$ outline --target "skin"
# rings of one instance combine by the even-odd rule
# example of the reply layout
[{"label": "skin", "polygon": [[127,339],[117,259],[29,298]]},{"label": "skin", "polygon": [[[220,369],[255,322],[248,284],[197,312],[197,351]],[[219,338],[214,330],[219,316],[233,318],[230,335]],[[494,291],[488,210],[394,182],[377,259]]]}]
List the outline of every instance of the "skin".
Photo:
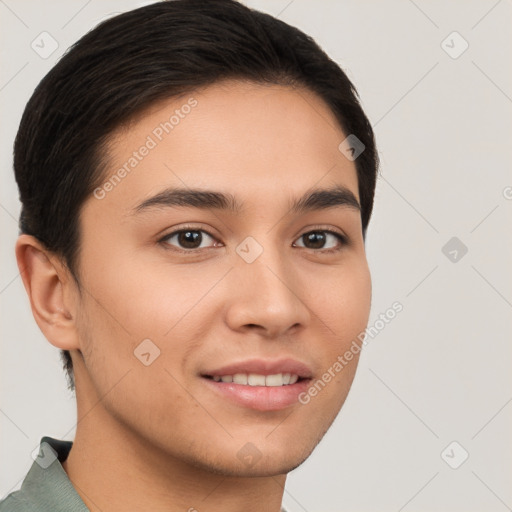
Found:
[{"label": "skin", "polygon": [[[295,215],[289,211],[288,202],[313,188],[344,185],[359,199],[355,164],[337,149],[345,136],[329,108],[313,92],[289,87],[228,81],[214,84],[184,98],[161,101],[111,137],[107,180],[145,141],[150,132],[193,96],[198,105],[101,201],[92,195],[84,204],[80,214],[81,238],[79,274],[83,290],[79,291],[64,264],[29,235],[20,236],[15,250],[35,319],[49,342],[72,353],[75,374],[78,423],[73,447],[63,467],[90,511],[114,512],[124,510],[279,511],[287,473],[302,463],[325,434],[345,401],[356,371],[358,355],[307,405],[296,403],[281,410],[261,411],[245,408],[214,394],[199,375],[201,371],[244,359],[292,357],[309,365],[316,381],[367,326],[371,303],[371,280],[363,241],[360,212],[345,206]],[[132,216],[132,208],[168,186],[210,189],[232,194],[245,205],[240,213],[185,207],[159,207]],[[162,242],[162,237],[189,224],[206,231],[198,249],[183,248],[177,236]],[[350,242],[345,246],[328,234],[324,247],[341,249],[327,255],[321,245],[308,247],[302,235],[321,228],[344,233]],[[264,248],[262,254],[250,265],[236,253],[236,246],[250,235]],[[134,356],[134,349],[147,337],[160,349],[160,356],[147,367]],[[236,455],[249,442],[256,446],[261,458],[251,467]]]}]

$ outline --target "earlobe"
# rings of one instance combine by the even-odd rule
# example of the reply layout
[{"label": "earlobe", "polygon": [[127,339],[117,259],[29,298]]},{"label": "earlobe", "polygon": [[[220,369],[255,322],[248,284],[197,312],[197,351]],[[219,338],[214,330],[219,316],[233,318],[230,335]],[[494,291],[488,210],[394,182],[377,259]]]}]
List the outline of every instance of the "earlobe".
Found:
[{"label": "earlobe", "polygon": [[18,267],[29,299],[33,315],[40,329],[51,344],[63,350],[79,349],[79,345],[73,311],[73,304],[69,304],[71,294],[68,288],[74,285],[68,274],[69,272],[60,262],[56,255],[47,251],[41,243],[33,236],[22,234],[17,240],[15,250]]}]

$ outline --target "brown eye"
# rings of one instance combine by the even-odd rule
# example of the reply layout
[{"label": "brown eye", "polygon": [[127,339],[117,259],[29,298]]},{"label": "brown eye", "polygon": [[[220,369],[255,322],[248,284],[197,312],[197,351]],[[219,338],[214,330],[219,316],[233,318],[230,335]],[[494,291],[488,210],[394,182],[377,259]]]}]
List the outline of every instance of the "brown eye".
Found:
[{"label": "brown eye", "polygon": [[[160,240],[160,241],[182,250],[196,250],[211,247],[215,245],[205,246],[201,247],[201,244],[209,239],[216,241],[210,234],[203,230],[199,229],[183,229],[172,232]],[[173,239],[177,243],[172,243]]]},{"label": "brown eye", "polygon": [[[314,250],[320,250],[324,252],[333,252],[341,249],[347,243],[345,237],[339,233],[327,230],[314,230],[316,231],[311,231],[302,235],[298,240],[303,240],[303,247]],[[331,246],[326,247],[327,243]],[[334,242],[334,245],[331,243]]]}]

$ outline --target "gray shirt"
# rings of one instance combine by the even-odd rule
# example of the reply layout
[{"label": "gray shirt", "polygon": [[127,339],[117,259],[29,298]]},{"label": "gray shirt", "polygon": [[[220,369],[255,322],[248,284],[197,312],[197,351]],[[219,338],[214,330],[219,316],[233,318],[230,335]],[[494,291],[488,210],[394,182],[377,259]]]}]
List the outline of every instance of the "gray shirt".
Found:
[{"label": "gray shirt", "polygon": [[[61,464],[67,458],[72,446],[72,442],[60,440],[46,436],[41,439],[39,453],[22,483],[21,489],[11,493],[0,502],[0,512],[90,512],[73,486]],[[280,512],[286,512],[283,507]]]}]

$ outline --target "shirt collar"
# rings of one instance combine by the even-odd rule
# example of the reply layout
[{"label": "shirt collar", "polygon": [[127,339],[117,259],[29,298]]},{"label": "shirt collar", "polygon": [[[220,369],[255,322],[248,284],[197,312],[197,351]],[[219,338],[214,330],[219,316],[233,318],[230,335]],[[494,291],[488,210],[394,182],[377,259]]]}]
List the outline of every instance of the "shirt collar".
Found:
[{"label": "shirt collar", "polygon": [[66,460],[72,445],[72,441],[65,441],[46,436],[41,438],[38,454],[24,480],[19,490],[9,495],[7,499],[14,506],[19,504],[22,510],[44,512],[90,512],[73,486],[61,464]]}]

